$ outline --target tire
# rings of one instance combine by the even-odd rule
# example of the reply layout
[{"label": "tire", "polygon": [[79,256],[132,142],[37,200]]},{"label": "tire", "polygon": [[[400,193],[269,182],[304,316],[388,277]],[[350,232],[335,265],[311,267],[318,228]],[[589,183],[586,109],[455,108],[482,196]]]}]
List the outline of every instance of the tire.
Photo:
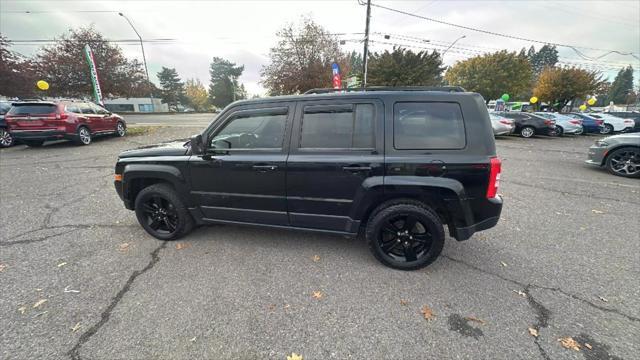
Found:
[{"label": "tire", "polygon": [[632,147],[622,147],[611,152],[607,157],[605,163],[606,169],[612,174],[618,176],[630,178],[640,178],[640,148]]},{"label": "tire", "polygon": [[122,121],[118,121],[118,122],[116,126],[116,130],[115,132],[116,136],[120,137],[124,137],[126,134],[126,126]]},{"label": "tire", "polygon": [[194,228],[194,221],[186,207],[174,189],[170,186],[166,184],[155,184],[141,190],[137,196],[135,202],[135,210],[138,221],[143,228],[152,236],[161,240],[176,240],[189,233]]},{"label": "tire", "polygon": [[561,137],[564,135],[564,129],[560,126],[556,126],[555,128],[556,136]]},{"label": "tire", "polygon": [[9,147],[13,145],[14,144],[14,140],[11,134],[8,130],[4,128],[0,128],[0,147]]},{"label": "tire", "polygon": [[521,129],[520,134],[523,138],[530,138],[534,136],[535,134],[535,128],[534,128],[530,126],[526,126]]},{"label": "tire", "polygon": [[614,129],[612,125],[610,124],[604,124],[604,125],[601,129],[600,133],[603,134],[612,134],[614,131]]},{"label": "tire", "polygon": [[91,133],[88,127],[84,126],[82,126],[78,128],[75,143],[79,145],[88,145],[92,142],[92,138]]},{"label": "tire", "polygon": [[24,143],[29,147],[42,147],[44,143],[44,140],[25,140]]},{"label": "tire", "polygon": [[[384,205],[373,213],[367,224],[366,231],[366,237],[369,248],[375,258],[385,265],[389,267],[401,270],[416,270],[427,266],[434,262],[443,250],[445,236],[443,226],[438,216],[433,210],[420,203],[407,200]],[[412,226],[406,222],[412,222]]]},{"label": "tire", "polygon": [[576,135],[580,135],[584,134],[584,128],[582,127],[580,127],[579,130],[578,130],[573,134]]}]

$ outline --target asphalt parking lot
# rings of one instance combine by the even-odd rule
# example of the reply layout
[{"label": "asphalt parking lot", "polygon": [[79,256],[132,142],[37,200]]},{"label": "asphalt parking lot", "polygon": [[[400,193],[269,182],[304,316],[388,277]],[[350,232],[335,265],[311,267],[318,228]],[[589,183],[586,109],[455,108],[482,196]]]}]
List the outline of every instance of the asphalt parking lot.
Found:
[{"label": "asphalt parking lot", "polygon": [[[523,139],[512,137],[496,140],[503,163],[501,190],[506,202],[499,226],[459,243],[448,237],[442,257],[428,268],[411,273],[388,269],[372,258],[363,240],[336,236],[230,226],[200,228],[179,242],[162,243],[147,235],[117,197],[112,184],[113,166],[119,151],[145,144],[185,137],[199,130],[194,127],[159,128],[147,135],[98,139],[87,148],[59,142],[35,149],[21,146],[0,150],[0,359],[54,358],[129,359],[153,358],[284,359],[293,352],[310,359],[636,359],[640,351],[640,181],[613,176],[583,164],[587,149],[598,136]],[[558,338],[573,337],[580,350],[563,348]],[[434,313],[429,321],[420,311],[426,305]]]}]

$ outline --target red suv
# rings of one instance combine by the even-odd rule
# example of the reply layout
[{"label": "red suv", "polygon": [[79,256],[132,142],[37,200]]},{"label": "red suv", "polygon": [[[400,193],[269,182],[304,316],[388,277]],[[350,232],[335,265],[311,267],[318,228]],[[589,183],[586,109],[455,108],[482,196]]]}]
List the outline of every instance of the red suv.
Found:
[{"label": "red suv", "polygon": [[32,147],[42,146],[45,141],[65,139],[71,140],[80,145],[87,145],[91,143],[93,136],[107,134],[114,134],[121,137],[126,134],[126,123],[123,118],[91,102],[73,101],[59,101],[53,102],[38,101],[34,102],[15,102],[5,117],[8,128],[13,137]]}]

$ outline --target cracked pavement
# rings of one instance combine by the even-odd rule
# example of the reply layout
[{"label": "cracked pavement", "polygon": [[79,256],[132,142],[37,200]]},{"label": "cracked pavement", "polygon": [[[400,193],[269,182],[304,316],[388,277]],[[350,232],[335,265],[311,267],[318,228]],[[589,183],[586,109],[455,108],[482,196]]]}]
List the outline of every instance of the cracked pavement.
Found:
[{"label": "cracked pavement", "polygon": [[[447,239],[442,257],[427,269],[405,273],[384,267],[371,256],[363,240],[330,235],[232,226],[201,227],[181,241],[183,249],[150,238],[136,222],[134,213],[124,209],[112,186],[112,171],[118,152],[138,145],[185,137],[199,130],[192,127],[162,128],[145,136],[98,139],[87,148],[60,142],[36,150],[20,146],[0,150],[0,336],[0,359],[61,358],[84,359],[113,359],[150,358],[283,359],[294,351],[308,359],[414,359],[418,358],[501,359],[635,359],[640,351],[640,221],[640,181],[613,177],[604,171],[583,165],[587,148],[597,136],[531,139],[509,138],[497,140],[498,153],[504,160],[501,186],[506,202],[499,225],[464,242]],[[558,338],[571,336],[583,346],[579,352],[561,347]],[[419,311],[426,304],[436,316],[427,322]],[[315,290],[325,294],[320,300],[311,296]],[[529,334],[528,327],[538,331],[538,338]],[[41,298],[48,301],[34,307]]]}]

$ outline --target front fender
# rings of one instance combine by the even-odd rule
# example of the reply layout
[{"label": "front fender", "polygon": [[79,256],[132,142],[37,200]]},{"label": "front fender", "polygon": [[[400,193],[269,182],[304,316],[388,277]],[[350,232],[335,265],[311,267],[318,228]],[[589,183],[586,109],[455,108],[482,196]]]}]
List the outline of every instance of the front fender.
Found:
[{"label": "front fender", "polygon": [[125,165],[122,174],[122,196],[124,201],[129,203],[130,207],[133,208],[133,203],[135,199],[131,196],[132,186],[138,178],[158,182],[166,182],[172,185],[176,190],[181,198],[187,200],[188,198],[188,185],[186,180],[180,169],[174,166],[159,164],[145,164],[131,163]]}]

